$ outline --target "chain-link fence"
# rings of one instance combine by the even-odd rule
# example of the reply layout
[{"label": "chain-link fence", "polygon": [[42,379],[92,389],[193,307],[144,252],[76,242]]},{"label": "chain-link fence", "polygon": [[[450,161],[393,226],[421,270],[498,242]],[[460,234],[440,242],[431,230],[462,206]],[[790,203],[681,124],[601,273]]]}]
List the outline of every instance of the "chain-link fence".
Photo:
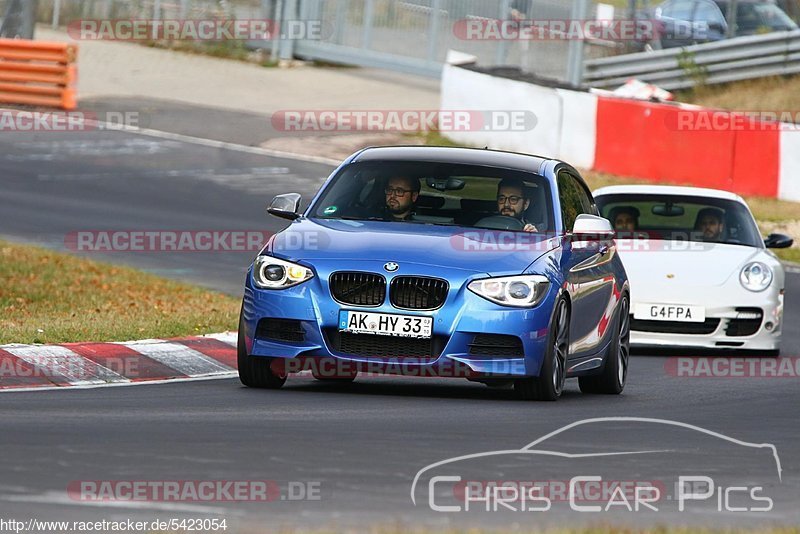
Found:
[{"label": "chain-link fence", "polygon": [[[295,56],[307,59],[386,68],[437,77],[449,49],[476,56],[479,66],[510,66],[538,76],[580,84],[582,58],[596,58],[615,53],[622,48],[618,43],[595,40],[576,42],[552,33],[539,39],[471,38],[458,31],[465,24],[514,20],[563,21],[596,17],[596,7],[590,0],[221,0],[38,0],[36,18],[38,22],[61,26],[80,20],[182,19],[252,19],[318,21],[325,30],[317,38],[278,41],[261,40],[245,43],[249,49],[260,48],[271,50],[274,58],[280,48],[281,57]],[[616,17],[625,16],[626,11],[617,0]],[[5,12],[6,5],[17,0],[0,0],[0,9]]]}]

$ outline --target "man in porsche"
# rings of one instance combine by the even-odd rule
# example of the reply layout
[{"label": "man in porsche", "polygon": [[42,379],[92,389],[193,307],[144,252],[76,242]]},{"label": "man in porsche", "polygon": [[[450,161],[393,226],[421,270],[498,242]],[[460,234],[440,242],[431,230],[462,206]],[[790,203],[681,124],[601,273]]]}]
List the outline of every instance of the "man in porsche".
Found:
[{"label": "man in porsche", "polygon": [[717,241],[721,240],[724,230],[724,217],[721,210],[714,208],[703,208],[698,213],[695,226],[695,231],[700,232],[704,241]]}]

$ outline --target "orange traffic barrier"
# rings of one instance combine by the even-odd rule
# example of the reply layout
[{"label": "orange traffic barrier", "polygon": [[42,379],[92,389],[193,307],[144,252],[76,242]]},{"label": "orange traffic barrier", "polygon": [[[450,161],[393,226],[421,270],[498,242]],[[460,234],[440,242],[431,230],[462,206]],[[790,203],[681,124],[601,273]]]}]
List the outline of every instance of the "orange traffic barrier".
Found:
[{"label": "orange traffic barrier", "polygon": [[75,44],[36,41],[20,39],[0,39],[0,103],[55,107],[71,111],[77,107],[76,92],[77,70],[76,66],[77,48]]}]

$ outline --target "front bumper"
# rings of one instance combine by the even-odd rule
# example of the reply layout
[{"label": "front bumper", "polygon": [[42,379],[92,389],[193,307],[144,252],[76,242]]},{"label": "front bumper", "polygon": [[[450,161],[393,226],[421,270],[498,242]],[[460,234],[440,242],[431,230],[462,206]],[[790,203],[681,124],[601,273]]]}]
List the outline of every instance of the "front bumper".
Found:
[{"label": "front bumper", "polygon": [[[652,303],[705,306],[706,314],[706,323],[702,325],[689,323],[665,323],[658,321],[635,321],[632,316],[631,331],[631,345],[637,347],[682,347],[712,349],[736,349],[770,351],[779,349],[783,319],[783,293],[778,290],[768,290],[763,293],[752,293],[740,288],[740,291],[730,291],[711,296],[707,294],[695,295],[672,295],[667,300],[650,295],[645,302]],[[762,314],[760,319],[741,319],[751,315],[757,309]],[[714,306],[709,306],[708,302],[713,302]]]},{"label": "front bumper", "polygon": [[[476,376],[538,376],[546,349],[546,337],[552,309],[557,292],[552,286],[543,301],[535,308],[521,309],[499,306],[465,289],[470,280],[486,276],[468,272],[448,273],[449,293],[442,308],[431,311],[412,311],[394,308],[387,298],[383,305],[369,308],[340,304],[332,298],[327,282],[330,272],[319,272],[321,267],[315,266],[316,273],[313,278],[297,286],[282,290],[264,290],[256,288],[249,271],[243,301],[242,316],[247,351],[249,355],[286,359],[331,358],[339,361],[370,365],[371,370],[388,366],[396,371],[416,375],[442,375],[434,369],[461,368]],[[433,317],[432,348],[427,356],[416,351],[412,356],[391,358],[371,356],[362,352],[353,355],[337,348],[339,310],[353,310]],[[486,333],[514,336],[520,339],[521,349],[519,354],[503,356],[477,353],[469,347],[477,335]],[[259,328],[260,321],[289,320],[299,330],[290,340],[264,336]],[[380,273],[383,263],[364,260],[354,270]],[[415,271],[413,267],[404,269],[403,275],[442,276],[422,266]],[[392,281],[389,274],[386,285]],[[388,337],[362,334],[371,337]]]}]

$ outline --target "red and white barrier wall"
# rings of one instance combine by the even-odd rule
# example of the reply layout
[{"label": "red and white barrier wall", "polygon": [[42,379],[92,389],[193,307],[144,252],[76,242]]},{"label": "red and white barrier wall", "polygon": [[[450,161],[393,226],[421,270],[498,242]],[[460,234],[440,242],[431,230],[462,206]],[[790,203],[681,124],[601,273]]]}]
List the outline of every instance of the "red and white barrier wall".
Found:
[{"label": "red and white barrier wall", "polygon": [[583,92],[545,87],[525,82],[496,77],[447,64],[442,77],[441,110],[531,110],[537,118],[535,127],[526,131],[496,131],[489,129],[447,132],[447,136],[460,143],[536,154],[566,160],[577,167],[661,182],[670,182],[723,189],[746,195],[754,195],[800,201],[800,126],[781,127],[780,123],[764,124],[752,121],[744,125],[729,113],[681,104],[662,104],[616,97],[606,92]]}]

